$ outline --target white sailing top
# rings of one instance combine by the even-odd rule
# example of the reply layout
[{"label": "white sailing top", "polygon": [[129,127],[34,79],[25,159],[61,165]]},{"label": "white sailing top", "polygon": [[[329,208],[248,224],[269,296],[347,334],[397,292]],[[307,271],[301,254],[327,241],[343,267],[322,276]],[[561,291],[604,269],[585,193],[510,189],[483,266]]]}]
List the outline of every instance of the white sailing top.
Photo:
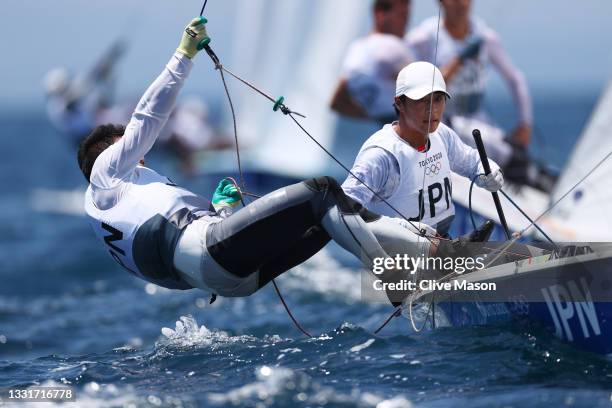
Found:
[{"label": "white sailing top", "polygon": [[[362,147],[351,170],[354,174],[405,216],[415,221],[420,221],[435,228],[438,223],[454,215],[452,196],[451,170],[470,179],[480,172],[480,160],[477,151],[463,143],[452,129],[443,124],[439,125],[435,132],[429,134],[429,148],[423,152],[416,150],[396,133],[392,124],[388,124],[369,138]],[[384,215],[395,217],[401,217],[357,179],[350,174],[341,187],[348,195],[369,209]]]},{"label": "white sailing top", "polygon": [[390,34],[372,33],[353,42],[349,48],[343,64],[343,76],[347,81],[348,88],[352,96],[365,110],[371,118],[381,118],[394,117],[393,101],[395,94],[395,83],[398,72],[412,61],[412,57],[405,43],[398,37]]},{"label": "white sailing top", "polygon": [[[464,40],[458,40],[452,37],[445,28],[443,24],[440,24],[437,49],[436,65],[443,67],[455,59],[464,48],[468,40],[475,37],[483,39],[483,44],[477,57],[465,61],[459,70],[448,83],[448,89],[453,98],[447,102],[447,114],[451,115],[474,116],[481,113],[482,106],[481,102],[486,86],[487,80],[485,67],[490,63],[496,68],[509,85],[518,108],[520,123],[532,124],[532,104],[526,81],[523,75],[514,65],[502,45],[497,33],[478,18],[472,18],[470,22],[470,33]],[[406,42],[417,59],[434,63],[434,55],[436,47],[436,37],[438,26],[438,17],[432,17],[425,20],[406,35]]]},{"label": "white sailing top", "polygon": [[123,267],[140,277],[163,286],[183,289],[190,287],[175,273],[173,261],[175,247],[180,235],[181,228],[196,217],[209,213],[210,202],[202,197],[176,186],[165,177],[138,163],[152,147],[174,106],[176,98],[192,66],[192,61],[181,53],[174,53],[164,70],[142,96],[122,137],[100,154],[94,163],[85,197],[85,209],[95,233],[103,241],[113,258]]}]

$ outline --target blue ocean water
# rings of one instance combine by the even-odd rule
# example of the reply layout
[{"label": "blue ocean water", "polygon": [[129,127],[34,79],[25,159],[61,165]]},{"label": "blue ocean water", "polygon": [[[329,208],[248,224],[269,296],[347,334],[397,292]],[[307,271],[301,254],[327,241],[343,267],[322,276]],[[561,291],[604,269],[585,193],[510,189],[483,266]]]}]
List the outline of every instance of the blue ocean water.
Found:
[{"label": "blue ocean water", "polygon": [[[511,324],[483,327],[414,332],[405,318],[397,318],[377,336],[372,332],[390,314],[390,306],[363,302],[360,298],[360,276],[355,262],[333,246],[277,280],[297,319],[316,336],[306,339],[292,326],[271,286],[246,299],[219,299],[211,306],[200,291],[168,291],[137,280],[122,270],[101,250],[81,212],[84,181],[77,169],[74,148],[60,139],[38,109],[6,109],[0,114],[2,142],[0,220],[0,388],[67,384],[77,389],[77,406],[230,406],[431,407],[610,406],[612,399],[612,363],[604,357],[572,348],[537,326]],[[533,153],[547,157],[551,164],[561,168],[597,99],[596,92],[583,95],[536,96],[535,107],[541,134]],[[151,166],[168,172],[178,182],[206,195],[209,187],[197,179],[185,179],[163,155],[152,155]],[[502,123],[512,109],[503,103],[498,106]],[[349,142],[339,153],[349,156],[354,148]]]}]

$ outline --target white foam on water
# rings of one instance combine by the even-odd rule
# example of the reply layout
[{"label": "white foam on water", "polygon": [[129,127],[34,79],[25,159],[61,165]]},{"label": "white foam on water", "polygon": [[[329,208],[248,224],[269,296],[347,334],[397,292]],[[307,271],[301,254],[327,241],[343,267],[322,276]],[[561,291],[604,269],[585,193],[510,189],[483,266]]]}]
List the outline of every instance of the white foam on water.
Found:
[{"label": "white foam on water", "polygon": [[70,190],[36,189],[34,189],[30,196],[30,207],[35,211],[47,213],[81,216],[85,216],[84,203],[85,190],[81,188]]},{"label": "white foam on water", "polygon": [[376,404],[376,408],[409,408],[413,406],[413,404],[408,400],[401,396],[396,396],[396,397],[386,400],[380,402],[380,403]]},{"label": "white foam on water", "polygon": [[88,365],[94,365],[98,364],[98,362],[85,360],[74,364],[59,363],[61,364],[58,367],[51,369],[50,372],[56,372],[65,371],[80,367],[82,371],[86,371],[85,370]]},{"label": "white foam on water", "polygon": [[265,407],[275,405],[284,405],[323,406],[327,404],[344,404],[352,406],[358,406],[388,408],[411,407],[412,403],[403,396],[397,396],[390,399],[386,399],[371,393],[354,390],[349,394],[342,393],[329,386],[323,386],[314,381],[304,373],[281,367],[260,366],[255,371],[256,381],[223,393],[210,393],[206,396],[211,404],[224,406],[231,405],[237,406],[242,405]]},{"label": "white foam on water", "polygon": [[155,346],[171,346],[181,348],[204,347],[215,347],[237,343],[258,342],[263,342],[273,344],[283,341],[278,335],[267,335],[262,339],[249,335],[231,336],[227,333],[223,331],[212,331],[203,325],[198,325],[197,321],[190,315],[185,316],[181,316],[175,325],[174,329],[165,327],[161,329],[163,337]]},{"label": "white foam on water", "polygon": [[352,347],[351,347],[350,351],[353,352],[357,353],[367,348],[375,342],[375,339],[368,339],[367,341],[361,344],[356,345]]},{"label": "white foam on water", "polygon": [[280,352],[285,353],[298,353],[303,351],[301,349],[296,347],[297,348],[288,348],[279,350]]}]

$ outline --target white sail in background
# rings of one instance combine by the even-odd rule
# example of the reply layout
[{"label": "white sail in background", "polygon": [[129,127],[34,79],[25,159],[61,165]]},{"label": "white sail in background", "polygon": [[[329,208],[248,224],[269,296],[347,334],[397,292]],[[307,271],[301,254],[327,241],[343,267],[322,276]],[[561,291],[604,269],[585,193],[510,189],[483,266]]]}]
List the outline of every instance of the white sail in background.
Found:
[{"label": "white sail in background", "polygon": [[[612,157],[610,157],[571,193],[555,206],[550,215],[543,221],[542,226],[555,237],[560,240],[569,240],[612,241]],[[552,203],[560,198],[612,151],[612,81],[607,86],[573,152],[568,163],[563,172],[552,195]]]},{"label": "white sail in background", "polygon": [[[295,53],[287,49],[291,46],[286,41],[297,34],[287,24],[298,11],[294,9],[299,6],[306,6],[300,2],[283,2],[263,0],[244,0],[236,3],[236,18],[234,22],[236,30],[234,37],[232,64],[232,71],[273,96],[280,90],[279,81],[283,79],[278,74],[278,69],[282,69],[290,58],[287,53],[293,57]],[[265,125],[276,115],[272,115],[272,104],[252,90],[229,76],[228,80],[231,94],[235,95],[234,100],[237,117],[239,140],[246,147],[262,141],[261,136],[265,130]],[[283,30],[289,30],[287,34],[283,36]],[[289,70],[284,76],[290,75]],[[275,49],[279,52],[270,52]],[[277,75],[273,76],[274,71]]]},{"label": "white sail in background", "polygon": [[[352,0],[311,0],[307,1],[245,0],[236,9],[235,54],[232,59],[235,72],[260,87],[274,97],[284,96],[287,106],[307,116],[305,120],[299,118],[310,133],[326,147],[331,146],[335,119],[329,108],[329,102],[339,76],[341,62],[351,41],[367,30],[370,10],[366,2],[356,2]],[[251,146],[250,152],[245,150],[247,168],[273,171],[281,174],[302,177],[320,173],[325,167],[329,158],[287,117],[271,110],[274,105],[250,89],[229,79],[238,117],[240,141]]]}]

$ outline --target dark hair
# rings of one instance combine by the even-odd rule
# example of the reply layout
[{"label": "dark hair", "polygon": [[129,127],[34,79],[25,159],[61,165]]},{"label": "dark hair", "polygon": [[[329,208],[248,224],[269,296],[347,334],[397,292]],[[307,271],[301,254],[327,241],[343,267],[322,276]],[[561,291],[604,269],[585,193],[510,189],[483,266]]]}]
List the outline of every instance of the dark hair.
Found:
[{"label": "dark hair", "polygon": [[[401,104],[404,104],[407,99],[408,99],[407,96],[402,94],[399,97]],[[395,102],[393,105],[396,114],[399,118],[400,113],[397,107],[397,105]]]},{"label": "dark hair", "polygon": [[124,134],[125,128],[123,125],[106,124],[98,126],[80,143],[77,156],[79,167],[89,183],[92,169],[96,159],[103,151],[114,143],[116,138]]},{"label": "dark hair", "polygon": [[372,7],[374,12],[381,11],[390,11],[393,7],[396,2],[401,1],[406,2],[404,3],[409,3],[410,0],[374,0],[373,5]]}]

